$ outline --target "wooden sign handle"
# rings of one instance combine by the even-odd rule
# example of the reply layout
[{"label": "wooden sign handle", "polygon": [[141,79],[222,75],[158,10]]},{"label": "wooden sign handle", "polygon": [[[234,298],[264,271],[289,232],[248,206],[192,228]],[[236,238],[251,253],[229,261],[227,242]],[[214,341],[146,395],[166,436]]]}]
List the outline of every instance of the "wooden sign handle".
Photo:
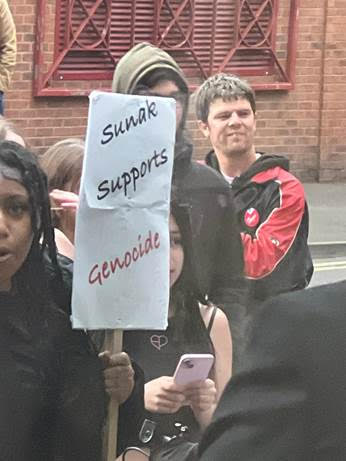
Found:
[{"label": "wooden sign handle", "polygon": [[[116,399],[111,398],[109,403],[106,427],[104,437],[104,457],[105,461],[115,461],[116,457],[117,445],[118,412],[119,405]],[[122,351],[123,334],[123,330],[106,330],[105,340],[104,345],[104,350],[106,350],[113,354],[117,353]]]}]

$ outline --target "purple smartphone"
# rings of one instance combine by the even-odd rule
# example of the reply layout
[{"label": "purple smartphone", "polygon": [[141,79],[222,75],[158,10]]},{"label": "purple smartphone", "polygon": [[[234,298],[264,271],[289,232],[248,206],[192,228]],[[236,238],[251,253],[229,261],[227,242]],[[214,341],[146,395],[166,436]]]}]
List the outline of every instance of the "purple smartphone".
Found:
[{"label": "purple smartphone", "polygon": [[204,381],[208,376],[214,361],[214,356],[211,354],[183,354],[180,359],[173,376],[175,382],[179,385],[185,385],[197,381]]}]

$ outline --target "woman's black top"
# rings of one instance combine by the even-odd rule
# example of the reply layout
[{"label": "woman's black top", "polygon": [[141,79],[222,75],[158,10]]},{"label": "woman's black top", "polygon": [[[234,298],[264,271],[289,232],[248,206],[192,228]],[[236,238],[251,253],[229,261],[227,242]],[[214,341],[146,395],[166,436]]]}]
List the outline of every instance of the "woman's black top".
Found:
[{"label": "woman's black top", "polygon": [[40,311],[27,305],[27,301],[16,294],[0,292],[0,366],[1,370],[0,389],[0,461],[97,461],[101,459],[101,433],[105,415],[106,399],[101,365],[86,336],[83,332],[72,330],[67,316],[52,306]]},{"label": "woman's black top", "polygon": [[[129,331],[124,332],[124,349],[141,368],[144,372],[145,378],[145,383],[162,376],[173,376],[176,367],[181,355],[189,353],[213,353],[211,343],[208,339],[208,333],[205,337],[205,341],[201,340],[198,344],[188,345],[188,340],[184,345],[175,341],[174,329],[174,325],[170,324],[166,330],[151,330]],[[190,407],[185,406],[173,414],[164,414],[145,412],[145,417],[157,423],[156,434],[172,436],[177,432],[173,425],[176,423],[180,423],[189,427],[189,439],[195,441],[199,439],[200,435],[200,430],[199,425]],[[208,332],[210,331],[212,325],[209,325]]]}]

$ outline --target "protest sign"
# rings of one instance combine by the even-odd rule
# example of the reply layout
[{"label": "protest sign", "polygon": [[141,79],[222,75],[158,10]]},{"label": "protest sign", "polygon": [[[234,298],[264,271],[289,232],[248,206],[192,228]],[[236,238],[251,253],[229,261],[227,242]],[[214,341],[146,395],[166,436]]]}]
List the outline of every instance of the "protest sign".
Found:
[{"label": "protest sign", "polygon": [[175,134],[175,104],[172,99],[144,96],[138,96],[93,92],[90,96],[88,124],[75,239],[76,251],[74,270],[72,304],[72,322],[74,328],[97,329],[166,329],[169,295],[169,233],[168,229],[170,190]]}]

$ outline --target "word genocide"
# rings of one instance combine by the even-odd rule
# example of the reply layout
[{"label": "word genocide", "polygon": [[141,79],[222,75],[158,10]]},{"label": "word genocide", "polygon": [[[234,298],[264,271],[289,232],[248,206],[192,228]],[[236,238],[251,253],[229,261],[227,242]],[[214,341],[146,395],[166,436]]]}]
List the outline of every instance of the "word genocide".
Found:
[{"label": "word genocide", "polygon": [[95,264],[90,271],[89,274],[88,280],[91,285],[96,283],[102,285],[104,281],[116,273],[116,271],[126,269],[153,251],[159,249],[160,245],[160,236],[158,232],[153,234],[150,230],[147,237],[144,242],[141,235],[138,236],[138,243],[131,249],[125,252],[122,257],[116,257],[108,261],[105,261],[100,264]]}]

